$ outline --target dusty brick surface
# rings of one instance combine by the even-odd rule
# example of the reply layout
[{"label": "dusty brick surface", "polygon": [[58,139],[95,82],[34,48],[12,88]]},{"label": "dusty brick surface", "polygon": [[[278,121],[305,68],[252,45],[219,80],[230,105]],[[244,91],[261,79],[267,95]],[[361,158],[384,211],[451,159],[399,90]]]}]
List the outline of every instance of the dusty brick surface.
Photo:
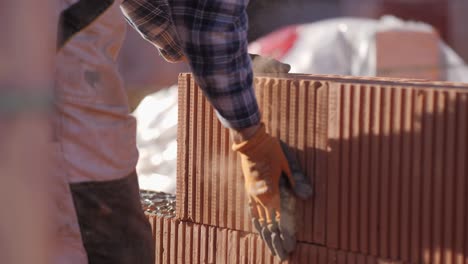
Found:
[{"label": "dusty brick surface", "polygon": [[[179,82],[179,122],[178,140],[179,144],[178,170],[177,205],[177,215],[179,219],[244,231],[251,231],[250,219],[246,210],[246,202],[241,171],[237,155],[231,151],[228,130],[220,125],[211,107],[189,75],[181,75]],[[324,243],[325,239],[326,210],[324,200],[326,196],[326,162],[327,106],[328,88],[326,83],[318,81],[278,79],[264,77],[255,79],[257,96],[263,113],[263,119],[269,132],[289,144],[301,162],[305,173],[315,185],[316,203],[310,206],[312,200],[307,202],[308,206],[301,202],[297,205],[300,209],[299,226],[304,227],[299,238],[303,240]]]}]

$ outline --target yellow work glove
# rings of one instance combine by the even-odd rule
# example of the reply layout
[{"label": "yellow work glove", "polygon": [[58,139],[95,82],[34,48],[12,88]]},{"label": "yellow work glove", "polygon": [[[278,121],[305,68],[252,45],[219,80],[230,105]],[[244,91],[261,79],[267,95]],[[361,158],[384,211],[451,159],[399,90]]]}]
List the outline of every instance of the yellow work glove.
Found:
[{"label": "yellow work glove", "polygon": [[308,198],[312,193],[312,189],[306,181],[304,176],[300,171],[296,162],[293,167],[288,164],[294,159],[291,155],[285,156],[286,146],[281,144],[279,140],[266,133],[265,127],[262,123],[253,136],[246,140],[237,144],[233,143],[233,150],[239,153],[241,160],[242,170],[244,175],[246,192],[249,196],[250,206],[250,210],[253,225],[267,245],[272,253],[282,260],[286,259],[290,253],[294,250],[296,242],[295,233],[296,233],[295,222],[295,198],[291,191],[294,191],[300,198]]}]

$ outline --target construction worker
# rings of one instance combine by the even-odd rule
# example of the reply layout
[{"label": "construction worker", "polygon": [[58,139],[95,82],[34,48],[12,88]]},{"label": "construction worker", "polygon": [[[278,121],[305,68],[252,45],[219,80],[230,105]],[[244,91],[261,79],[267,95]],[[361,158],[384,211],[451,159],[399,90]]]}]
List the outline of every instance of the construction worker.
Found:
[{"label": "construction worker", "polygon": [[[56,76],[57,110],[55,121],[55,150],[58,158],[56,171],[68,184],[62,184],[60,191],[56,192],[58,241],[55,263],[154,263],[154,250],[150,227],[141,209],[138,184],[135,169],[138,155],[135,142],[136,127],[134,118],[130,116],[126,94],[115,63],[125,32],[125,21],[122,16],[121,10],[130,24],[141,33],[143,37],[155,45],[165,59],[172,62],[184,61],[189,64],[196,80],[215,109],[219,119],[231,132],[234,150],[241,156],[246,185],[252,201],[254,223],[273,251],[279,247],[278,240],[282,233],[281,218],[279,186],[281,172],[292,175],[278,140],[268,135],[260,121],[260,115],[252,85],[253,74],[251,60],[247,52],[247,0],[201,0],[197,1],[179,0],[116,0],[60,0],[60,13]],[[285,250],[289,252],[294,248],[291,243]]]}]

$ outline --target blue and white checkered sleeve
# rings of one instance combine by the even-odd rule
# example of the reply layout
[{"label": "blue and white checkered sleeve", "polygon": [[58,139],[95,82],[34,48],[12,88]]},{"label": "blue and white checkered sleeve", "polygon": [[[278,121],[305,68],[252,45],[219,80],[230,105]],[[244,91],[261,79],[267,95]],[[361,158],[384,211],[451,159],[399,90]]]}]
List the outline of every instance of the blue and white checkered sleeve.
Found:
[{"label": "blue and white checkered sleeve", "polygon": [[178,39],[172,20],[169,6],[167,0],[127,0],[122,3],[121,8],[122,11],[130,25],[140,33],[142,37],[149,41],[157,47],[160,53],[167,61],[174,62],[180,61],[184,57],[183,50]]},{"label": "blue and white checkered sleeve", "polygon": [[196,1],[184,0],[171,0],[171,9],[172,17],[176,30],[197,82],[203,90],[205,95],[214,107],[221,122],[227,127],[239,129],[260,123],[260,115],[253,87],[253,75],[251,61],[247,51],[248,44],[247,39],[248,20],[246,10],[249,0],[200,0]]}]

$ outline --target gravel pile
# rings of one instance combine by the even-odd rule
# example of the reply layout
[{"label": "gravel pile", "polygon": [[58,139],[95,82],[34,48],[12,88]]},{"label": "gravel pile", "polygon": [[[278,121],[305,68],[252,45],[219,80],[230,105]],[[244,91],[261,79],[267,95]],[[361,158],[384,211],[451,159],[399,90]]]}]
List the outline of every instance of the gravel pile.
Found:
[{"label": "gravel pile", "polygon": [[160,192],[144,190],[140,190],[140,196],[143,209],[146,214],[151,214],[163,217],[170,218],[175,217],[176,201],[175,195]]}]

